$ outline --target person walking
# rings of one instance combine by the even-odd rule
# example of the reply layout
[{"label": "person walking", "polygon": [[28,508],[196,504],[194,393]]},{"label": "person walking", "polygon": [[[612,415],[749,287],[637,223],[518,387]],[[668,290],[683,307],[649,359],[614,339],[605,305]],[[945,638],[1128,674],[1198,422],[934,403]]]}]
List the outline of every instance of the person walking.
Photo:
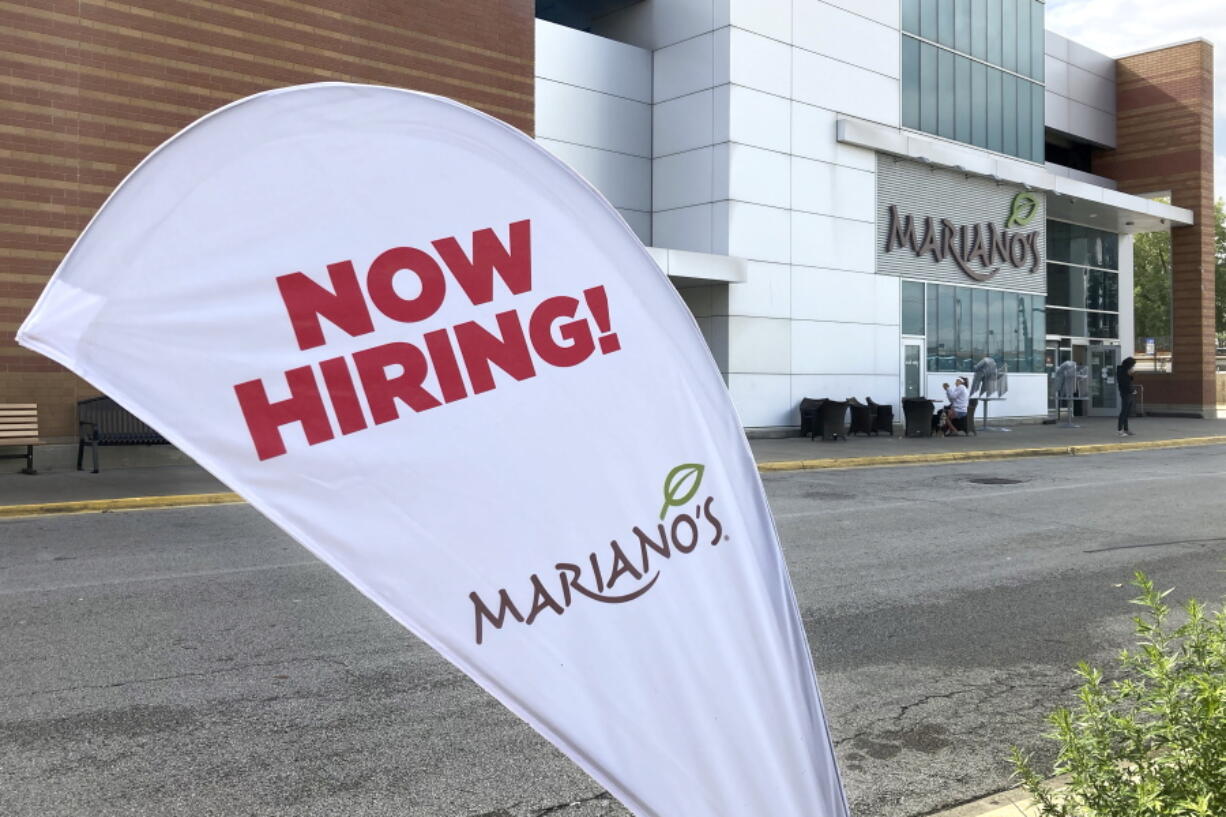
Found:
[{"label": "person walking", "polygon": [[1118,436],[1136,436],[1129,428],[1129,419],[1134,401],[1134,389],[1132,372],[1136,364],[1134,357],[1127,357],[1117,368],[1116,379],[1120,397],[1120,412],[1117,425]]}]

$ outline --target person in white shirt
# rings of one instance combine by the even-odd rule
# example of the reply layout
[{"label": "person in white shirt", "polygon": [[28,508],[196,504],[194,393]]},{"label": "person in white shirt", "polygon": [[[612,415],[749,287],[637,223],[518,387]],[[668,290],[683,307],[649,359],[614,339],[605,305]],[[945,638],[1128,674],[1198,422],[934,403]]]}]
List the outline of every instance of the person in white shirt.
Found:
[{"label": "person in white shirt", "polygon": [[948,383],[942,384],[950,404],[945,413],[945,426],[944,431],[947,436],[965,429],[969,398],[969,392],[967,388],[967,379],[959,376],[955,381],[954,387],[951,389]]}]

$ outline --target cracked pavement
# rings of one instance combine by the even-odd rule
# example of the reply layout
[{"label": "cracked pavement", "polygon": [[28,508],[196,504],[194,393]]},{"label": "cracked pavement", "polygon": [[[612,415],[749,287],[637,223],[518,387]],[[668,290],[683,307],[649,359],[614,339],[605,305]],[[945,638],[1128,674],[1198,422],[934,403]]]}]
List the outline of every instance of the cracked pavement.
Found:
[{"label": "cracked pavement", "polygon": [[[100,815],[407,815],[411,817],[624,817],[626,810],[545,741],[246,506],[230,506],[0,521],[0,812],[9,817]],[[1179,598],[1220,599],[1226,589],[1219,501],[1226,484],[1226,453],[1219,447],[1089,457],[847,471],[776,473],[765,477],[813,651],[836,750],[856,817],[911,817],[1008,787],[1010,743],[1049,757],[1040,739],[1043,715],[1072,695],[1076,660],[1106,661],[1130,639],[1131,571],[1140,566]],[[983,476],[1017,479],[1016,485],[974,485]]]}]

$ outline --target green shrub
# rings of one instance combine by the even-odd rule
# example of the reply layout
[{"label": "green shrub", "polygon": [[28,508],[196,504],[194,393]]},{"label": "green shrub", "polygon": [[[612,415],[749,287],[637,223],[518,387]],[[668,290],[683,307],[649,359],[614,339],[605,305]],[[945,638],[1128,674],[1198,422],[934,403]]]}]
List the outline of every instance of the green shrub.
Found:
[{"label": "green shrub", "polygon": [[1102,672],[1083,662],[1077,672],[1084,680],[1074,707],[1058,709],[1047,718],[1054,730],[1047,735],[1059,745],[1054,773],[1069,776],[1063,788],[1048,786],[1015,746],[1012,760],[1024,788],[1035,801],[1039,817],[1223,817],[1226,813],[1226,610],[1208,611],[1194,599],[1185,604],[1186,621],[1177,627],[1168,622],[1171,610],[1162,600],[1172,591],[1158,592],[1144,574],[1138,571],[1133,583],[1142,593],[1134,602],[1145,609],[1135,619],[1138,648],[1119,654],[1120,680],[1104,681]]}]

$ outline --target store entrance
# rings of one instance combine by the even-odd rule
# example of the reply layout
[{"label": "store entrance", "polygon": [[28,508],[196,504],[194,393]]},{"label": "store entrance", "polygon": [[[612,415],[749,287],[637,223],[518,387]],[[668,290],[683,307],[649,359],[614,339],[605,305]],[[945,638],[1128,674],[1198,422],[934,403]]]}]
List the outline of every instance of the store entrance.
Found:
[{"label": "store entrance", "polygon": [[1114,416],[1119,414],[1119,396],[1116,381],[1116,370],[1120,361],[1120,351],[1118,345],[1091,342],[1089,347],[1090,383],[1091,398],[1088,412],[1092,416]]}]

